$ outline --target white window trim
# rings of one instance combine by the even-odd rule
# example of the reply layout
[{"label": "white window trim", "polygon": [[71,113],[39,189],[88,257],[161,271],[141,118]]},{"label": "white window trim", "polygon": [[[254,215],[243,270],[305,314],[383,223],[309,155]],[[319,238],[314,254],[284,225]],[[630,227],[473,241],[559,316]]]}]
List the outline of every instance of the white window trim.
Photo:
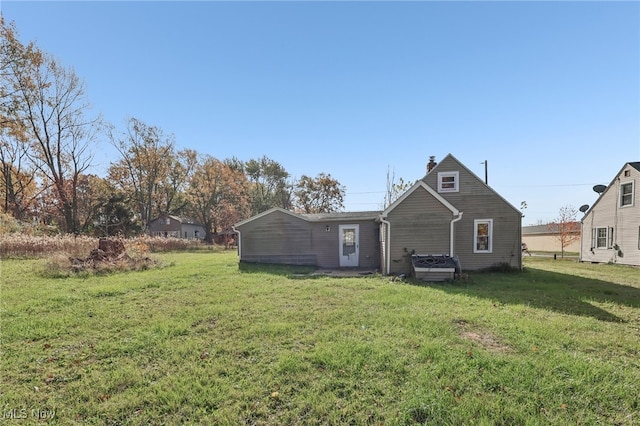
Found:
[{"label": "white window trim", "polygon": [[[459,171],[453,171],[451,172],[438,172],[438,192],[459,192]],[[454,179],[453,184],[454,188],[443,188],[443,179],[448,177],[453,177]]]},{"label": "white window trim", "polygon": [[[629,181],[627,182],[622,182],[620,185],[620,193],[619,204],[620,208],[622,208],[633,207],[635,203],[635,182],[633,181]],[[622,186],[627,184],[631,184],[631,203],[629,204],[623,205],[622,203],[623,199]]]},{"label": "white window trim", "polygon": [[[493,219],[475,219],[474,222],[474,228],[473,251],[475,253],[492,253],[493,247]],[[479,250],[477,245],[478,235],[478,225],[483,223],[488,224],[488,248],[485,250]]]},{"label": "white window trim", "polygon": [[[599,226],[601,227],[596,227],[592,229],[592,248],[595,249],[602,250],[611,249],[613,246],[613,242],[614,230],[612,227],[604,226]],[[601,229],[606,229],[606,237],[604,246],[598,246],[598,231]]]}]

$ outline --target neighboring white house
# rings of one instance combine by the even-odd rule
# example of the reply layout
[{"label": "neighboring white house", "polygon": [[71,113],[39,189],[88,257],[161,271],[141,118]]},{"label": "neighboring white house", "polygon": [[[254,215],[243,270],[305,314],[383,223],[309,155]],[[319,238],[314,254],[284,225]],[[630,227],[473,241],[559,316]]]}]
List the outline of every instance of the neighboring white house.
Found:
[{"label": "neighboring white house", "polygon": [[615,263],[640,266],[640,162],[630,162],[625,164],[609,185],[603,191],[593,205],[586,211],[585,215],[581,221],[582,231],[580,250],[580,260],[584,262]]}]

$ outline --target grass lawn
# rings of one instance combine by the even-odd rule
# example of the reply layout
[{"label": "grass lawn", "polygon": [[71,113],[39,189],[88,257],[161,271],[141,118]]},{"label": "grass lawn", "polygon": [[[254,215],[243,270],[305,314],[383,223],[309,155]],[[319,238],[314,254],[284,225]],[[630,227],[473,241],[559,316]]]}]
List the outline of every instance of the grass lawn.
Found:
[{"label": "grass lawn", "polygon": [[526,272],[471,274],[456,283],[430,284],[391,281],[386,277],[333,278],[303,275],[299,269],[238,264],[236,253],[189,252],[157,255],[165,267],[145,271],[70,278],[47,278],[45,260],[5,260],[0,264],[1,372],[0,400],[2,424],[65,424],[348,425],[513,425],[640,424],[640,269],[608,265],[595,265],[533,257],[525,259]]}]

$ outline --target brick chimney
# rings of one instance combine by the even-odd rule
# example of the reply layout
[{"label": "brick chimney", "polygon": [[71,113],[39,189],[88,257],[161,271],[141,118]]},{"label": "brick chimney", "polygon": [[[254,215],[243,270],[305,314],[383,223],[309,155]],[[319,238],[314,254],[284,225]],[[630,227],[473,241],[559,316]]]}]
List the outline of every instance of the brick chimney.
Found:
[{"label": "brick chimney", "polygon": [[427,175],[437,164],[437,162],[435,160],[435,156],[430,156],[429,158],[429,162],[427,165]]}]

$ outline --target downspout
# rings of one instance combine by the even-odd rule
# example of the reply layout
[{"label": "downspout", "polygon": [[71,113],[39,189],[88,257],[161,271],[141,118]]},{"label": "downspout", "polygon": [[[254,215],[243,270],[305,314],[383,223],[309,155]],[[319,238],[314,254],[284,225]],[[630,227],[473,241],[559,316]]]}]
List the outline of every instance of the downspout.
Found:
[{"label": "downspout", "polygon": [[457,217],[456,217],[451,221],[450,226],[450,256],[453,257],[454,255],[454,224],[462,219],[463,212],[458,212]]},{"label": "downspout", "polygon": [[241,248],[242,240],[241,236],[241,232],[234,227],[231,228],[238,234],[237,249],[240,262],[242,259],[242,257],[241,252],[242,254]]},{"label": "downspout", "polygon": [[390,271],[390,234],[391,226],[390,222],[386,220],[381,216],[380,215],[380,219],[381,223],[385,224],[386,226],[387,231],[385,235],[385,239],[386,239],[385,243],[386,247],[385,252],[385,275],[389,275]]}]

